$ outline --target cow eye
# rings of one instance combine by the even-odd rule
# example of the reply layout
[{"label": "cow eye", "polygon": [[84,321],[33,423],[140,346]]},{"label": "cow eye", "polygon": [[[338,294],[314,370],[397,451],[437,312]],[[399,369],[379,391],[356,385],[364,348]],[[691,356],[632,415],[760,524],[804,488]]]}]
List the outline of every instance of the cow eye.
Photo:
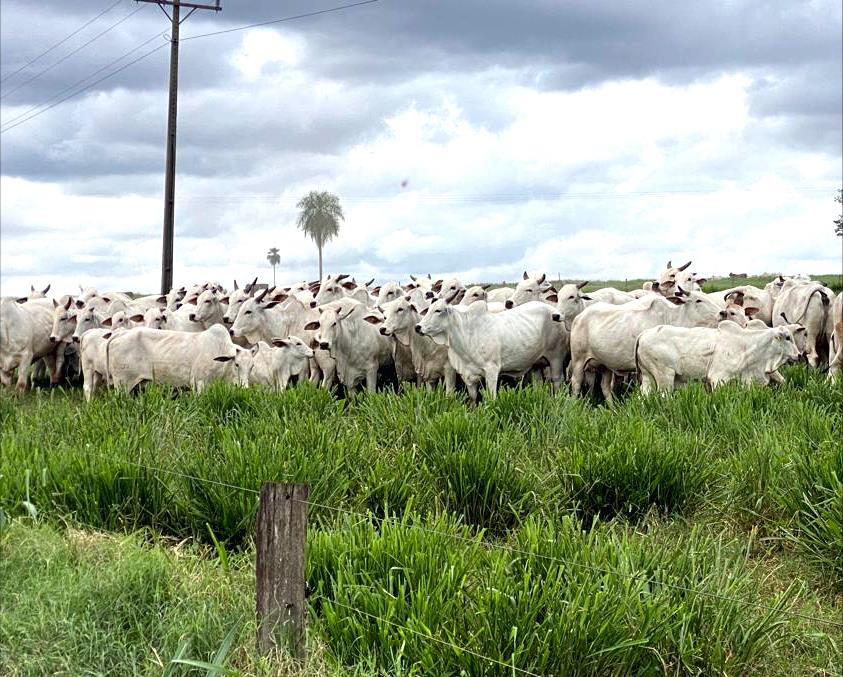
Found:
[{"label": "cow eye", "polygon": [[576,298],[572,295],[568,297],[570,298],[568,299],[572,299]]},{"label": "cow eye", "polygon": [[209,299],[204,302],[204,303],[209,304],[207,303],[211,303],[210,299]]},{"label": "cow eye", "polygon": [[250,314],[253,312],[250,310],[248,310],[244,312],[244,315]]},{"label": "cow eye", "polygon": [[403,312],[403,308],[400,308],[396,311],[400,313],[401,312]]},{"label": "cow eye", "polygon": [[441,313],[441,310],[439,309],[434,312],[437,314]]}]

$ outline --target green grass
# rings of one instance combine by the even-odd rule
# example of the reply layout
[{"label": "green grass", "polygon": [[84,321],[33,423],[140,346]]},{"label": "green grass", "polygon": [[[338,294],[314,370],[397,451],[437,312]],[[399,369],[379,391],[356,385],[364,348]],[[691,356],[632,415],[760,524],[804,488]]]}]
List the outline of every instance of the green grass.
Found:
[{"label": "green grass", "polygon": [[[14,656],[70,673],[95,665],[139,665],[138,673],[162,671],[154,657],[177,654],[182,636],[191,636],[188,656],[207,662],[223,646],[236,614],[253,614],[252,547],[257,491],[265,480],[309,482],[313,502],[365,515],[357,518],[316,506],[310,508],[308,578],[313,587],[311,637],[321,651],[318,669],[414,674],[500,674],[506,669],[389,625],[388,621],[541,674],[834,674],[841,668],[839,631],[790,615],[790,611],[838,621],[843,613],[841,506],[843,502],[843,384],[829,384],[822,374],[794,366],[784,371],[789,383],[774,388],[727,386],[710,393],[695,385],[666,396],[630,396],[611,409],[552,394],[545,387],[501,390],[499,398],[470,409],[462,398],[414,388],[340,401],[308,384],[279,394],[215,384],[200,396],[151,387],[134,397],[109,392],[86,405],[78,392],[35,392],[26,396],[0,395],[0,509],[13,523],[1,542],[0,582],[30,580],[9,598],[0,587],[2,633]],[[51,531],[67,523],[129,536],[93,539],[91,557],[102,547],[102,598],[91,602],[95,567],[55,552],[76,551],[75,536]],[[231,648],[232,665],[248,674],[258,670],[247,619]],[[38,638],[68,631],[63,622],[94,638],[88,649],[69,638],[51,645]],[[679,590],[649,579],[774,607],[773,612]],[[42,539],[48,563],[27,578],[25,569]],[[116,628],[106,616],[109,598],[116,609],[143,608],[129,621],[115,611]],[[192,568],[187,575],[171,544],[185,540]],[[207,628],[189,609],[208,594]],[[55,615],[52,601],[82,595]],[[128,607],[111,578],[127,580]],[[182,592],[181,575],[200,586]],[[73,609],[103,609],[87,619]],[[35,514],[41,527],[25,527]]]}]

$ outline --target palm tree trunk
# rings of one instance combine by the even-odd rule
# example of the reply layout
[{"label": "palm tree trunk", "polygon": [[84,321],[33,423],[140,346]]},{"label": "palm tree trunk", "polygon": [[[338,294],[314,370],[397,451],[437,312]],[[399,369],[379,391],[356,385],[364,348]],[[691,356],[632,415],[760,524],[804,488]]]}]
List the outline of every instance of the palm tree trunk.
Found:
[{"label": "palm tree trunk", "polygon": [[322,246],[318,244],[319,267],[319,278],[320,282],[323,278],[323,267]]},{"label": "palm tree trunk", "polygon": [[276,266],[273,262],[273,288],[276,284],[276,278],[275,274]]}]

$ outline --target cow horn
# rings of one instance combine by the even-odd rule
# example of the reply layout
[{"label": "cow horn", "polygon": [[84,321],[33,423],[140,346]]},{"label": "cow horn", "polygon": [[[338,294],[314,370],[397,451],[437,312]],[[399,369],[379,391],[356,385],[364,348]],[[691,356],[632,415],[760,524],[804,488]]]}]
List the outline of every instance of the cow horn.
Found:
[{"label": "cow horn", "polygon": [[258,277],[256,277],[253,281],[253,282],[247,285],[244,289],[250,296],[254,296],[254,290],[255,286],[257,283]]},{"label": "cow horn", "polygon": [[678,296],[688,296],[688,292],[685,291],[681,286],[677,285],[677,291],[675,295]]},{"label": "cow horn", "polygon": [[667,263],[666,268],[670,269],[672,266],[672,260],[669,260]]},{"label": "cow horn", "polygon": [[233,282],[234,290],[238,290],[239,289],[238,284],[236,280],[235,278]]},{"label": "cow horn", "polygon": [[790,322],[787,317],[785,313],[786,312],[781,312],[780,315],[788,325]]},{"label": "cow horn", "polygon": [[691,265],[692,261],[688,261],[687,263],[682,266],[681,265],[678,269],[679,271],[683,271],[685,270]]},{"label": "cow horn", "polygon": [[334,279],[338,282],[344,279],[349,277],[349,275],[347,274],[340,274]]},{"label": "cow horn", "polygon": [[266,295],[269,290],[268,291],[268,288],[262,290],[259,295],[255,298],[256,302],[260,303]]},{"label": "cow horn", "polygon": [[418,279],[413,275],[412,274],[408,277],[411,277],[409,278],[415,282]]},{"label": "cow horn", "polygon": [[589,281],[584,281],[580,283],[575,286],[579,289],[582,289],[587,285],[589,284]]},{"label": "cow horn", "polygon": [[35,292],[34,284],[33,286],[31,283],[31,292]]},{"label": "cow horn", "polygon": [[42,291],[42,293],[46,295],[46,294],[49,290],[51,288],[51,284],[50,282]]},{"label": "cow horn", "polygon": [[373,278],[371,279],[362,286],[368,287],[371,284],[373,283],[375,278]]},{"label": "cow horn", "polygon": [[524,271],[522,276],[524,280],[525,280],[529,278],[527,271]]}]

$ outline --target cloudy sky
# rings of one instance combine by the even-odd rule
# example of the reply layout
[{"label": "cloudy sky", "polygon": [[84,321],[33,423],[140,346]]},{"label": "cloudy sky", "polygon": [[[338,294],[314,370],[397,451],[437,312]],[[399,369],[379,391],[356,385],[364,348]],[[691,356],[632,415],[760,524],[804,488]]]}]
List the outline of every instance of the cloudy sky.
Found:
[{"label": "cloudy sky", "polygon": [[[705,275],[767,271],[825,273],[841,270],[840,241],[833,236],[834,192],[843,180],[840,0],[627,3],[614,0],[385,0],[313,17],[189,40],[184,38],[344,4],[342,0],[225,0],[222,13],[198,12],[182,25],[174,282],[271,278],[265,250],[274,245],[282,251],[278,282],[316,278],[316,247],[295,228],[296,200],[313,188],[338,193],[347,215],[339,237],[325,248],[326,269],[385,280],[404,279],[410,272],[456,274],[466,282],[512,280],[525,268],[576,279],[654,276],[667,260],[694,260],[693,270]],[[104,289],[156,291],[159,284],[168,61],[168,21],[157,7],[123,0],[71,38],[21,71],[21,67],[109,6],[115,0],[3,0],[0,18],[2,105],[0,204],[0,284],[4,295],[51,283],[59,292],[89,284]],[[45,108],[157,47],[161,48],[64,103]]]}]

